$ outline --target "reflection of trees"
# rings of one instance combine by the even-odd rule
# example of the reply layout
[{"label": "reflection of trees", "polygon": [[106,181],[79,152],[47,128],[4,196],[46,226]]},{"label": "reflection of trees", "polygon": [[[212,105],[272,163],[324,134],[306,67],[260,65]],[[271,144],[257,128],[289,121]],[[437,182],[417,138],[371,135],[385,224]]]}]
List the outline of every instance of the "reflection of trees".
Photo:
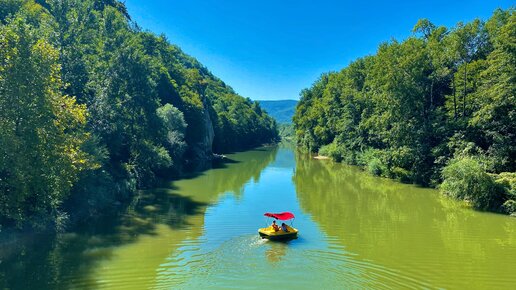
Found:
[{"label": "reflection of trees", "polygon": [[[245,184],[251,180],[258,183],[262,170],[275,160],[278,149],[276,146],[270,148],[253,150],[231,155],[221,163],[214,165],[214,169],[196,174],[194,174],[188,178],[177,181],[173,183],[185,195],[191,196],[196,200],[207,202],[211,202],[219,196],[217,195],[227,192],[232,192],[238,196],[241,195]],[[195,178],[195,182],[191,182],[191,178]]]},{"label": "reflection of trees", "polygon": [[353,167],[326,161],[315,161],[298,153],[294,180],[300,204],[304,211],[310,213],[328,235],[336,237],[345,245],[347,250],[359,254],[361,258],[374,261],[391,269],[402,270],[409,270],[438,286],[460,286],[465,287],[476,282],[473,273],[480,272],[489,277],[502,277],[510,279],[516,269],[513,262],[516,257],[516,237],[515,222],[503,216],[480,213],[461,208],[461,204],[441,197],[433,190],[421,188],[371,176]]},{"label": "reflection of trees", "polygon": [[[135,256],[133,262],[138,260],[138,265],[123,265],[127,268],[136,267],[145,271],[138,271],[139,275],[152,282],[157,267],[184,238],[195,239],[202,234],[203,214],[208,203],[214,201],[219,194],[226,192],[240,193],[247,182],[251,179],[258,181],[261,171],[274,159],[277,149],[273,149],[249,151],[229,156],[230,159],[218,164],[211,170],[194,174],[188,178],[175,181],[165,188],[140,192],[133,200],[118,213],[100,218],[95,222],[75,228],[73,232],[62,234],[57,236],[31,235],[7,246],[3,245],[0,251],[0,289],[50,289],[97,288],[99,282],[96,273],[101,262],[121,258],[113,254],[119,246],[135,245],[133,252],[127,254]],[[173,231],[166,239],[146,239],[143,245],[142,238],[157,236],[164,233],[164,228]],[[149,250],[154,258],[145,256]]]},{"label": "reflection of trees", "polygon": [[[321,214],[317,217],[322,219],[323,225],[340,224],[351,220],[359,214],[367,212],[371,218],[363,220],[361,222],[374,222],[374,226],[388,226],[390,221],[407,219],[404,212],[396,208],[410,196],[405,194],[407,186],[367,175],[356,168],[327,161],[317,161],[306,158],[299,153],[296,162],[296,169],[294,180],[301,206],[310,213]],[[426,205],[416,203],[412,206],[423,207]],[[346,227],[347,231],[354,229]],[[360,226],[351,224],[351,227]],[[330,230],[335,227],[331,225]]]}]

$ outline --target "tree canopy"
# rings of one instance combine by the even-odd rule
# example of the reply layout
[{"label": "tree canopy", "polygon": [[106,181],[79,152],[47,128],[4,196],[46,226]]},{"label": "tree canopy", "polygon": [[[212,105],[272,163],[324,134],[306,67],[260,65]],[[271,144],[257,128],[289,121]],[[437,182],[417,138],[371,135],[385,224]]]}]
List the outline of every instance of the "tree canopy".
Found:
[{"label": "tree canopy", "polygon": [[211,158],[212,154],[244,149],[277,140],[278,134],[275,121],[260,108],[258,103],[240,96],[195,59],[185,54],[163,36],[158,36],[142,30],[131,19],[123,2],[112,0],[9,0],[0,2],[0,221],[2,225],[41,226],[52,224],[59,228],[75,210],[92,215],[101,211],[102,206],[131,195],[136,189],[150,186],[160,177],[169,177],[179,174],[185,164],[194,164]]}]

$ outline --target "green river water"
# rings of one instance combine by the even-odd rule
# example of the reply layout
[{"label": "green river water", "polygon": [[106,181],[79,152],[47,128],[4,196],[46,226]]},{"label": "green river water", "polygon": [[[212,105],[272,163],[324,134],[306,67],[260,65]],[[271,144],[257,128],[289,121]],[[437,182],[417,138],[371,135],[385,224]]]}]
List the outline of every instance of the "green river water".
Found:
[{"label": "green river water", "polygon": [[[141,192],[123,213],[57,236],[27,235],[0,248],[0,289],[297,289],[403,289],[407,288],[484,289],[516,289],[516,219],[501,215],[478,212],[465,208],[459,203],[440,196],[436,190],[421,188],[371,176],[354,167],[334,163],[327,160],[314,160],[287,147],[270,147],[229,155],[227,161],[209,170],[167,183],[163,188]],[[285,244],[260,239],[256,231],[266,223],[263,213],[267,211],[275,212],[290,211],[297,215],[293,225],[299,229],[299,238]]]}]

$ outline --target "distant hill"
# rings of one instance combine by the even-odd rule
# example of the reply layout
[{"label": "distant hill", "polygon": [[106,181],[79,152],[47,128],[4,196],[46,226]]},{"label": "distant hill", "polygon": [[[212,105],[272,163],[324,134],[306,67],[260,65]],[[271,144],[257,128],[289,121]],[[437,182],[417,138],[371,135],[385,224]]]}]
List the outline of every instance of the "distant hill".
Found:
[{"label": "distant hill", "polygon": [[279,123],[282,124],[288,123],[288,124],[292,123],[292,118],[294,114],[296,105],[297,105],[298,101],[294,100],[277,100],[271,101],[261,100],[263,101],[258,101],[261,107],[272,117]]}]

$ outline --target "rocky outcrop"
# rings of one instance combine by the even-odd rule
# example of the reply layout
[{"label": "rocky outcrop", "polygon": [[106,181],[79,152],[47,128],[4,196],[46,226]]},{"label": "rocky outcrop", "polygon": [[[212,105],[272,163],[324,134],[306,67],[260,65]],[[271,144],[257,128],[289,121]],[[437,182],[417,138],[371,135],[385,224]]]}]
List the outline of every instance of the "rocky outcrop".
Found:
[{"label": "rocky outcrop", "polygon": [[188,157],[188,162],[187,167],[190,169],[201,169],[205,167],[210,164],[213,157],[213,152],[212,148],[213,142],[215,136],[213,123],[212,119],[210,115],[210,105],[205,101],[203,101],[203,111],[201,116],[202,120],[199,124],[203,124],[202,128],[198,129],[204,132],[196,132],[199,139],[199,141],[195,143],[190,145]]},{"label": "rocky outcrop", "polygon": [[204,125],[205,133],[204,137],[202,141],[199,145],[200,149],[202,150],[204,155],[202,159],[206,160],[210,159],[211,160],[213,154],[212,147],[215,134],[214,133],[214,128],[213,124],[208,108],[209,105],[205,102],[203,102],[204,112]]}]

